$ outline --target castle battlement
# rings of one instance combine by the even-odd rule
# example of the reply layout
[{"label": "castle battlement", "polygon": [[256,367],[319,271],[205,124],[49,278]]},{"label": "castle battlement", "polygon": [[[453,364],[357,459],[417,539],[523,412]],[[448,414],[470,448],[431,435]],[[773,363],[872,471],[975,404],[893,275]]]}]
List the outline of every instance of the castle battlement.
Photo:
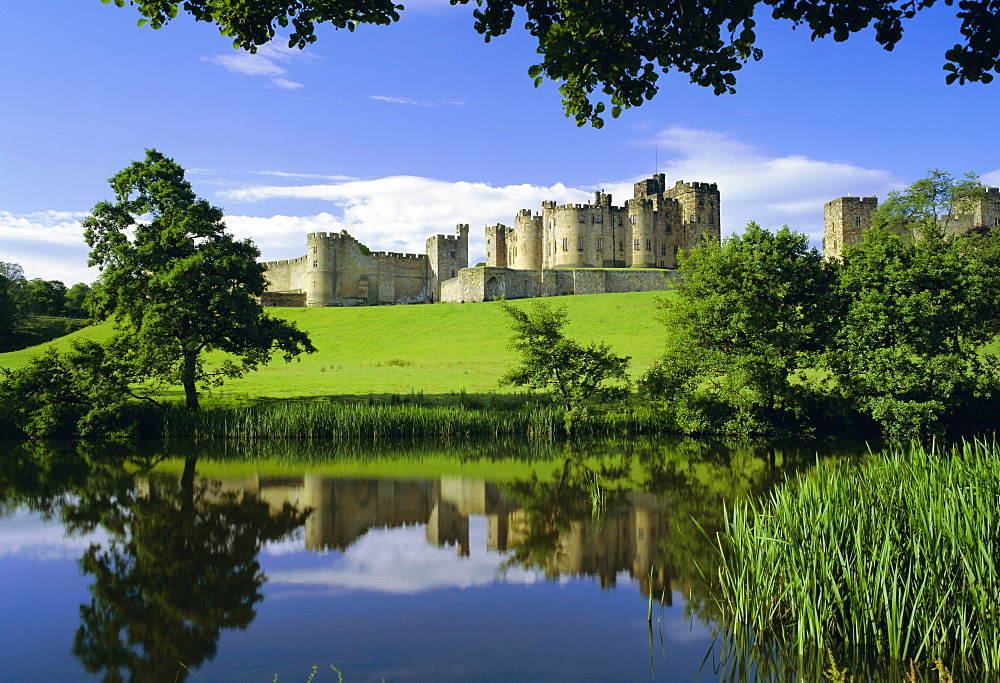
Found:
[{"label": "castle battlement", "polygon": [[372,252],[372,256],[379,258],[401,259],[412,260],[417,260],[426,259],[426,255],[420,254],[413,254],[393,252]]}]

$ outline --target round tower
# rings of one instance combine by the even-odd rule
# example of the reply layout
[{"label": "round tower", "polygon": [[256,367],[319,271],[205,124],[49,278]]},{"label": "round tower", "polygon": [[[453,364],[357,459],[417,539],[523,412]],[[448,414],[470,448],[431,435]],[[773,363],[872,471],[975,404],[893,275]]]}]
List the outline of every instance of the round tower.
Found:
[{"label": "round tower", "polygon": [[626,259],[632,268],[648,268],[657,266],[657,251],[660,247],[655,234],[655,218],[653,201],[647,198],[637,198],[628,202],[629,220],[631,227],[631,244],[626,246]]},{"label": "round tower", "polygon": [[569,268],[582,267],[584,263],[584,229],[589,223],[589,206],[579,205],[568,205],[557,207],[552,213],[554,222],[552,230],[554,251],[550,267],[559,268]]},{"label": "round tower", "polygon": [[533,216],[530,209],[521,209],[516,218],[514,233],[514,244],[508,244],[508,249],[513,248],[513,254],[514,258],[509,260],[509,267],[523,270],[542,269],[542,215]]},{"label": "round tower", "polygon": [[307,234],[306,276],[304,280],[306,287],[306,304],[309,307],[330,306],[335,304],[337,257],[336,249],[337,241],[337,236],[321,232]]}]

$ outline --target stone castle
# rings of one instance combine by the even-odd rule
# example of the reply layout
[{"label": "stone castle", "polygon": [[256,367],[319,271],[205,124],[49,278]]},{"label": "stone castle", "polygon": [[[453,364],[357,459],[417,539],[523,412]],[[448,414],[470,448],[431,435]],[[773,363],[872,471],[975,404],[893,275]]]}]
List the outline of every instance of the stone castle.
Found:
[{"label": "stone castle", "polygon": [[440,285],[443,280],[455,277],[459,270],[468,266],[468,225],[457,225],[456,235],[435,235],[426,239],[426,254],[409,254],[390,252],[371,252],[345,231],[339,233],[312,233],[307,236],[307,254],[297,259],[265,262],[268,291],[261,300],[264,305],[291,306],[341,306],[420,303],[439,300]]},{"label": "stone castle", "polygon": [[524,208],[516,215],[514,228],[501,225],[486,227],[486,267],[468,268],[468,225],[458,225],[455,235],[436,235],[427,239],[425,255],[370,252],[344,231],[339,234],[314,233],[307,236],[307,254],[297,259],[265,263],[269,288],[263,299],[264,305],[329,306],[478,301],[589,293],[666,290],[677,264],[677,256],[704,238],[720,239],[720,196],[716,184],[678,181],[668,189],[664,173],[634,184],[634,196],[622,207],[613,205],[611,194],[597,192],[592,203],[563,205],[545,201],[540,214]]},{"label": "stone castle", "polygon": [[[864,231],[871,227],[873,215],[878,206],[877,197],[854,197],[846,196],[832,200],[824,205],[824,226],[823,253],[828,258],[841,258],[846,248],[861,241]],[[979,228],[994,229],[1000,228],[1000,189],[987,186],[985,198],[977,202],[970,213],[938,218],[938,223],[946,235],[959,235]]]}]

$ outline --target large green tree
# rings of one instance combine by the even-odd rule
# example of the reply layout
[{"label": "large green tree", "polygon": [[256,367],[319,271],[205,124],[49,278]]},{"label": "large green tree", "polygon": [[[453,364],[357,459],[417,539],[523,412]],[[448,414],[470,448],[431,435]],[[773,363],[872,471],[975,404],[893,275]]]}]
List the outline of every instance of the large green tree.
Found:
[{"label": "large green tree", "polygon": [[20,265],[14,263],[0,262],[0,336],[12,335],[25,315],[24,304],[24,298],[25,280],[23,270]]},{"label": "large green tree", "polygon": [[[101,274],[92,296],[93,311],[100,317],[114,316],[119,336],[133,351],[133,360],[148,379],[179,383],[183,388],[188,409],[199,408],[198,386],[216,386],[228,377],[238,377],[269,361],[276,350],[288,361],[300,353],[315,351],[306,334],[290,323],[266,315],[257,299],[265,290],[264,266],[257,262],[260,253],[250,240],[236,240],[225,229],[222,210],[195,195],[180,165],[151,148],[143,161],[133,163],[109,179],[116,196],[114,202],[99,202],[83,222],[90,251],[90,265],[99,267]],[[221,351],[209,365],[205,354]]]},{"label": "large green tree", "polygon": [[[782,424],[799,409],[802,372],[815,367],[817,354],[824,349],[831,336],[834,300],[835,265],[824,261],[818,251],[809,248],[807,237],[784,227],[775,234],[751,222],[743,233],[718,242],[706,241],[680,259],[681,280],[673,295],[658,301],[659,317],[669,331],[664,355],[642,379],[641,388],[648,394],[697,405],[685,430],[768,431]],[[710,405],[717,409],[713,418],[705,408]]]},{"label": "large green tree", "polygon": [[[935,0],[631,0],[609,3],[585,0],[450,0],[452,4],[474,4],[474,28],[488,41],[509,31],[516,17],[536,40],[541,60],[527,71],[537,84],[546,78],[559,82],[566,112],[581,125],[588,121],[599,127],[608,102],[613,116],[656,95],[659,74],[676,70],[689,75],[691,83],[712,88],[717,95],[734,91],[737,73],[748,61],[762,58],[755,31],[759,13],[808,29],[813,39],[830,36],[838,42],[871,27],[876,43],[891,51],[903,36],[904,23],[939,2]],[[290,27],[288,46],[301,48],[316,40],[315,26],[322,23],[351,30],[358,24],[389,24],[397,20],[403,7],[390,0],[273,0],[254,2],[243,0],[100,0],[117,6],[134,5],[143,17],[139,22],[159,29],[184,11],[200,21],[212,23],[239,48],[253,51]],[[939,0],[946,5],[957,4],[959,41],[944,53],[946,82],[991,81],[1000,68],[1000,14],[995,0]]]},{"label": "large green tree", "polygon": [[845,252],[839,287],[845,308],[828,362],[840,388],[856,407],[880,423],[885,432],[904,437],[936,431],[963,418],[978,398],[990,396],[1000,388],[1000,359],[989,347],[1000,331],[1000,234],[995,232],[947,238],[936,224],[925,224],[916,239],[910,240],[878,227],[865,232],[863,241]]}]

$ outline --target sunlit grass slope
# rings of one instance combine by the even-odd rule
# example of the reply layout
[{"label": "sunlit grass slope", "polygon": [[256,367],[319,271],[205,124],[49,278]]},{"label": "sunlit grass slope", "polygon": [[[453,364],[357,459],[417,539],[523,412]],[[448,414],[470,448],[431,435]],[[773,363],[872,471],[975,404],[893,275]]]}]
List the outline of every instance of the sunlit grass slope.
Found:
[{"label": "sunlit grass slope", "polygon": [[[213,397],[269,397],[282,398],[315,396],[420,393],[431,395],[465,391],[471,393],[498,391],[498,378],[516,359],[507,346],[510,334],[507,317],[492,303],[345,308],[269,309],[272,314],[289,319],[308,332],[318,352],[287,364],[279,359],[243,379],[228,381],[225,386],[212,392]],[[583,342],[604,341],[617,353],[632,356],[632,376],[639,376],[663,349],[664,329],[654,321],[653,299],[663,293],[636,293],[559,297],[549,301],[566,306],[569,316],[568,335]],[[106,338],[111,330],[105,323],[54,341],[51,346],[67,349],[72,338]],[[0,355],[0,367],[17,368],[49,344]],[[512,302],[517,306],[529,306],[527,300]]]}]

